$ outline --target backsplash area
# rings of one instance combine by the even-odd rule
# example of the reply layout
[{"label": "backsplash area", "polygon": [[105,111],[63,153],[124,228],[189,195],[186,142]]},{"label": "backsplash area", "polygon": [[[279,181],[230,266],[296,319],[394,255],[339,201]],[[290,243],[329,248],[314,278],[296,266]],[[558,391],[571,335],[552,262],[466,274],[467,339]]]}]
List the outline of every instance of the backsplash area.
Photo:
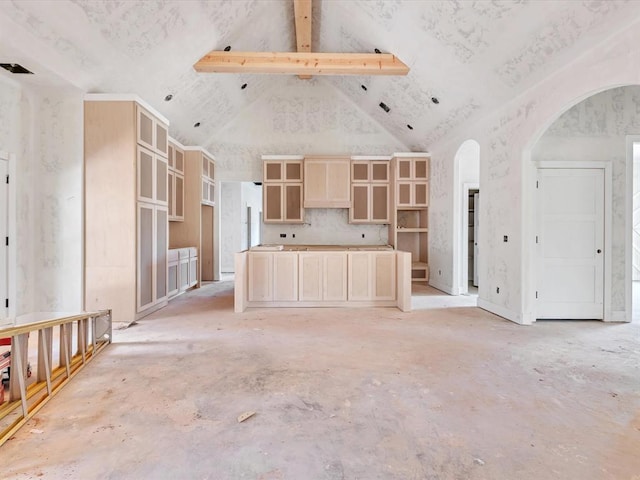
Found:
[{"label": "backsplash area", "polygon": [[[346,245],[386,245],[388,241],[388,225],[363,225],[349,224],[349,209],[305,209],[305,224],[262,224],[262,244],[298,244],[321,245],[333,244]],[[280,234],[286,234],[285,238],[281,238]]]}]

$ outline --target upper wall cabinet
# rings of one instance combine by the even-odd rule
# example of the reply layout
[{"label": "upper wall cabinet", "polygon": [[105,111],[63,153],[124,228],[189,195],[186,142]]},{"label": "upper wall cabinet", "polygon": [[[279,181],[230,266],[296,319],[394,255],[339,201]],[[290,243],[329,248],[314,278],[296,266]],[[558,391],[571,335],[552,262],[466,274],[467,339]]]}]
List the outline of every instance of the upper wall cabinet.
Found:
[{"label": "upper wall cabinet", "polygon": [[396,159],[396,207],[427,207],[429,198],[429,158],[416,157],[418,158],[401,157]]},{"label": "upper wall cabinet", "polygon": [[138,104],[136,109],[137,115],[137,143],[151,150],[160,154],[166,158],[168,154],[168,128],[164,123],[159,121],[151,114]]},{"label": "upper wall cabinet", "polygon": [[389,160],[362,160],[351,160],[351,206],[349,212],[349,223],[378,224],[390,224],[390,209]]},{"label": "upper wall cabinet", "polygon": [[351,163],[350,158],[340,157],[305,157],[304,164],[304,208],[351,208]]},{"label": "upper wall cabinet", "polygon": [[184,221],[184,150],[174,141],[170,140],[168,146],[168,195],[169,221]]},{"label": "upper wall cabinet", "polygon": [[203,154],[202,157],[202,204],[215,205],[215,163],[213,159]]},{"label": "upper wall cabinet", "polygon": [[270,157],[263,157],[263,222],[268,223],[303,223],[304,219],[303,198],[303,162],[301,157],[279,158]]}]

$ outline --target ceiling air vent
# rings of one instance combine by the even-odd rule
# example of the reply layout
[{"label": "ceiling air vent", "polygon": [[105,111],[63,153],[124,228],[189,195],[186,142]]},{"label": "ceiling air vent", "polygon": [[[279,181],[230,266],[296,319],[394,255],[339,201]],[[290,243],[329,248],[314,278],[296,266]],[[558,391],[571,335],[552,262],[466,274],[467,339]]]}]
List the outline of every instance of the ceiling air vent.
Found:
[{"label": "ceiling air vent", "polygon": [[34,73],[30,71],[25,68],[19,64],[15,63],[0,63],[0,67],[1,67],[13,74],[32,74]]}]

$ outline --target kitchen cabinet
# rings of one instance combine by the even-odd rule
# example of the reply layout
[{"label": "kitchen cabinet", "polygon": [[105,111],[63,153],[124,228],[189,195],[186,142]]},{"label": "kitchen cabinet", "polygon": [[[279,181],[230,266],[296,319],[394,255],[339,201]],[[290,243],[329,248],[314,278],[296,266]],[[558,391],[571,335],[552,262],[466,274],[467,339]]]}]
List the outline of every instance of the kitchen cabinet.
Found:
[{"label": "kitchen cabinet", "polygon": [[348,252],[348,273],[349,277],[348,292],[348,299],[354,301],[396,300],[396,256],[395,252]]},{"label": "kitchen cabinet", "polygon": [[389,233],[389,241],[398,250],[410,252],[412,257],[411,281],[428,281],[429,277],[428,260],[428,216],[429,194],[429,156],[425,153],[407,153],[405,154],[395,154],[392,160],[392,166],[394,182],[393,187],[395,191],[395,204],[392,211],[393,217]]},{"label": "kitchen cabinet", "polygon": [[174,140],[169,138],[168,151],[168,201],[169,221],[184,221],[184,149]]},{"label": "kitchen cabinet", "polygon": [[284,158],[278,158],[278,156],[263,156],[263,222],[268,223],[304,223],[303,196],[303,167],[302,157],[289,156]]},{"label": "kitchen cabinet", "polygon": [[84,303],[87,310],[112,309],[114,322],[130,323],[166,305],[167,290],[168,203],[169,197],[168,174],[168,121],[137,97],[94,94],[87,94],[84,103],[84,189],[85,193],[84,222],[86,237],[84,271]]},{"label": "kitchen cabinet", "polygon": [[347,252],[304,252],[299,254],[299,297],[301,301],[330,302],[336,302],[347,301]]},{"label": "kitchen cabinet", "polygon": [[349,211],[349,222],[367,224],[390,224],[390,197],[389,174],[389,161],[359,160],[351,160],[351,205]]},{"label": "kitchen cabinet", "polygon": [[351,163],[350,158],[340,157],[305,157],[304,164],[304,180],[303,207],[308,208],[351,208]]},{"label": "kitchen cabinet", "polygon": [[170,249],[167,254],[168,270],[168,295],[169,299],[175,296],[179,293],[179,253],[177,249]]},{"label": "kitchen cabinet", "polygon": [[269,252],[253,252],[249,255],[248,262],[248,297],[249,301],[273,301],[273,253]]},{"label": "kitchen cabinet", "polygon": [[202,188],[201,192],[202,204],[215,205],[215,163],[213,159],[204,154],[203,153],[201,162],[202,164]]}]

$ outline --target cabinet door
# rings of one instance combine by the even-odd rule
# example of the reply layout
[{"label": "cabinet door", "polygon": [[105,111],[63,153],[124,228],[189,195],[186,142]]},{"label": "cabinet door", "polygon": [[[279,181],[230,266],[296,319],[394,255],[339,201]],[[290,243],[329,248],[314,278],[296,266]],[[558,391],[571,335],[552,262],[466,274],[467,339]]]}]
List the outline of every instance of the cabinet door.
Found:
[{"label": "cabinet door", "polygon": [[168,264],[168,296],[172,296],[179,292],[178,276],[178,263]]},{"label": "cabinet door", "polygon": [[173,144],[169,142],[168,147],[168,152],[167,159],[168,165],[171,169],[175,168],[175,149]]},{"label": "cabinet door", "polygon": [[411,180],[413,177],[413,168],[412,159],[406,158],[397,158],[397,180]]},{"label": "cabinet door", "polygon": [[389,198],[389,184],[374,184],[376,183],[370,185],[370,202],[371,206],[370,211],[370,219],[372,223],[390,223]]},{"label": "cabinet door", "polygon": [[196,285],[198,281],[198,257],[190,257],[189,260],[189,286],[191,287]]},{"label": "cabinet door", "polygon": [[324,253],[323,266],[323,301],[347,301],[347,252],[341,252],[339,253]]},{"label": "cabinet door", "polygon": [[172,170],[168,170],[167,174],[168,196],[168,205],[169,219],[170,221],[175,220],[175,188],[175,174]]},{"label": "cabinet door", "polygon": [[273,253],[265,252],[249,252],[248,265],[248,297],[249,301],[273,301],[273,284],[272,280],[273,276]]},{"label": "cabinet door", "polygon": [[273,256],[273,301],[298,301],[298,254],[294,253],[275,253]]},{"label": "cabinet door", "polygon": [[184,173],[184,153],[181,149],[175,148],[175,159],[174,164],[175,166],[175,170],[179,172]]},{"label": "cabinet door", "polygon": [[382,182],[380,183],[389,182],[389,161],[370,161],[370,181],[375,183]]},{"label": "cabinet door", "polygon": [[215,164],[213,160],[209,159],[209,173],[208,177],[212,180],[216,179],[215,178]]},{"label": "cabinet door", "polygon": [[202,184],[201,197],[201,202],[206,203],[209,201],[209,193],[208,184],[204,177],[202,177],[201,184]]},{"label": "cabinet door", "polygon": [[184,178],[182,175],[175,173],[175,216],[177,220],[184,220]]},{"label": "cabinet door", "polygon": [[413,194],[412,205],[418,207],[424,207],[428,206],[429,200],[428,182],[415,182],[413,185]]},{"label": "cabinet door", "polygon": [[303,223],[303,218],[302,197],[303,187],[302,183],[292,184],[285,183],[283,186],[284,192],[284,222],[293,223]]},{"label": "cabinet door", "polygon": [[208,185],[209,194],[208,192],[209,200],[210,205],[215,203],[215,183],[213,182],[209,182]]},{"label": "cabinet door", "polygon": [[350,178],[350,160],[338,160],[328,162],[327,173],[327,199],[332,206],[348,208],[350,205],[350,187],[351,183]]},{"label": "cabinet door", "polygon": [[304,207],[317,207],[322,205],[327,200],[327,189],[326,185],[327,181],[327,165],[326,161],[309,160],[305,160],[304,165],[304,175],[305,179],[304,186]]},{"label": "cabinet door", "polygon": [[137,105],[137,143],[151,150],[155,150],[155,127],[154,125],[155,121],[154,117],[141,107]]},{"label": "cabinet door", "polygon": [[396,189],[396,203],[397,207],[409,207],[413,206],[413,200],[414,186],[413,182],[398,182]]},{"label": "cabinet door", "polygon": [[185,258],[180,260],[179,267],[179,277],[178,275],[179,283],[179,291],[185,291],[189,286],[189,258]]},{"label": "cabinet door", "polygon": [[168,241],[168,213],[167,208],[159,206],[155,208],[155,229],[156,233],[155,244],[155,252],[154,265],[156,282],[155,289],[155,302],[163,300],[167,295],[167,263]]},{"label": "cabinet door", "polygon": [[271,182],[273,181],[278,182],[283,182],[283,161],[263,161],[263,182]]},{"label": "cabinet door", "polygon": [[167,126],[160,122],[154,119],[155,129],[155,148],[158,153],[165,158],[167,157],[168,153],[168,130]]},{"label": "cabinet door", "polygon": [[272,222],[282,222],[283,218],[283,184],[263,184],[263,199],[264,207],[263,205],[264,216],[263,220],[265,223]]},{"label": "cabinet door", "polygon": [[349,276],[348,295],[348,299],[352,301],[366,301],[371,300],[371,252],[360,252],[356,253],[352,252],[348,254],[348,272]]},{"label": "cabinet door", "polygon": [[370,161],[351,161],[351,179],[352,183],[365,182],[370,182]]},{"label": "cabinet door", "polygon": [[396,252],[375,252],[371,254],[373,261],[373,274],[371,277],[373,281],[372,296],[373,300],[396,300]]},{"label": "cabinet door", "polygon": [[162,157],[158,155],[155,155],[155,185],[154,200],[163,205],[168,205],[168,188],[167,184],[168,180],[168,168],[166,160]]},{"label": "cabinet door", "polygon": [[137,148],[137,182],[138,200],[151,202],[154,198],[154,161],[155,163],[154,155],[151,151],[139,146]]},{"label": "cabinet door", "polygon": [[140,312],[154,303],[154,260],[155,256],[154,239],[155,235],[154,226],[154,205],[139,203],[137,211],[137,312]]},{"label": "cabinet door", "polygon": [[300,301],[322,301],[323,297],[323,255],[319,253],[299,253],[299,287],[298,292]]},{"label": "cabinet door", "polygon": [[362,184],[354,183],[352,186],[352,206],[349,211],[350,217],[350,223],[368,223],[370,219],[370,211],[369,202],[371,186],[367,183]]},{"label": "cabinet door", "polygon": [[418,180],[428,180],[429,176],[429,158],[414,158],[413,161],[413,179]]},{"label": "cabinet door", "polygon": [[284,161],[284,180],[287,182],[303,182],[303,172],[302,161]]}]

